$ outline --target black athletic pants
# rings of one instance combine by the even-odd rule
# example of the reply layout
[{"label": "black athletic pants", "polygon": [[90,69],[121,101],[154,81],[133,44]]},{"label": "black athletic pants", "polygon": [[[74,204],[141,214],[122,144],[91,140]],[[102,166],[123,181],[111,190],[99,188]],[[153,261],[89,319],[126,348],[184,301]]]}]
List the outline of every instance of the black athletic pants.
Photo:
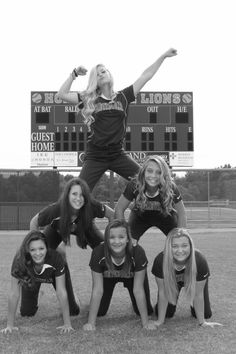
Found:
[{"label": "black athletic pants", "polygon": [[[132,278],[123,279],[119,278],[103,278],[103,294],[100,305],[98,313],[98,316],[103,316],[107,313],[115,286],[118,282],[122,282],[124,286],[124,287],[128,289],[131,300],[133,307],[134,310],[137,315],[139,315],[139,312],[136,301],[133,291],[133,285],[134,279]],[[153,312],[153,308],[151,304],[150,297],[150,293],[148,281],[148,277],[146,276],[145,276],[144,283],[144,288],[146,299],[148,314],[150,316]]]},{"label": "black athletic pants", "polygon": [[127,180],[135,176],[139,172],[140,166],[136,161],[129,156],[129,154],[122,149],[111,146],[100,150],[99,148],[93,147],[93,150],[86,152],[85,159],[79,177],[86,181],[91,191],[102,176],[105,172],[109,170],[113,171],[121,176]]}]

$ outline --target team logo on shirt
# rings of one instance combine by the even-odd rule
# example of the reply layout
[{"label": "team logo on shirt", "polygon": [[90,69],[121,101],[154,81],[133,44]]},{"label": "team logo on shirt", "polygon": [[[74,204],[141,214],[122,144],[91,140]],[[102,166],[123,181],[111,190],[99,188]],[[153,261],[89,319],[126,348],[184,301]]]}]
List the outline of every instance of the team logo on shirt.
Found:
[{"label": "team logo on shirt", "polygon": [[40,273],[37,273],[37,275],[39,275],[43,274],[45,270],[51,268],[55,270],[56,270],[54,267],[48,264],[44,264],[42,269]]},{"label": "team logo on shirt", "polygon": [[124,111],[122,103],[119,101],[112,102],[100,103],[96,103],[95,106],[95,112],[97,113],[101,111],[111,110],[115,110]]},{"label": "team logo on shirt", "polygon": [[[149,211],[147,210],[154,211],[161,211],[162,209],[161,210],[161,205],[159,201],[155,201],[147,200],[145,203],[145,211]],[[137,208],[140,209],[140,207],[139,203],[136,203]]]},{"label": "team logo on shirt", "polygon": [[128,271],[128,272],[121,269],[122,270],[107,270],[103,272],[103,276],[106,278],[133,278],[134,276],[134,272],[130,271]]}]

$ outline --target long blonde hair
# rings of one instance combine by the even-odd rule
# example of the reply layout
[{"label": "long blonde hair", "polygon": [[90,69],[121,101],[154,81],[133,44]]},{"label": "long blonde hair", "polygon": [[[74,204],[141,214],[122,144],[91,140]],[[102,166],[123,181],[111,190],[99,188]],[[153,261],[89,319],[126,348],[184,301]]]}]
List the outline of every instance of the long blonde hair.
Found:
[{"label": "long blonde hair", "polygon": [[[92,115],[95,109],[95,105],[94,103],[98,96],[102,93],[100,88],[98,86],[97,71],[99,67],[106,67],[102,64],[97,64],[96,66],[91,69],[89,77],[88,84],[86,90],[82,91],[80,94],[84,106],[81,111],[82,114],[84,119],[84,122],[87,126],[90,131],[91,124],[94,122],[94,118]],[[110,82],[112,93],[113,91],[113,87],[114,83],[113,78],[110,72],[106,69],[109,72],[110,76]],[[77,106],[81,105],[79,103]]]},{"label": "long blonde hair", "polygon": [[155,155],[151,155],[145,160],[138,174],[136,179],[137,183],[136,182],[136,187],[138,191],[137,202],[138,205],[141,210],[145,210],[145,206],[147,201],[147,198],[145,194],[146,187],[145,176],[145,172],[150,161],[154,161],[159,167],[161,172],[160,179],[160,183],[158,187],[161,198],[161,208],[164,215],[169,215],[173,209],[173,189],[174,183],[172,179],[171,174],[169,167],[165,161],[161,156]]},{"label": "long blonde hair", "polygon": [[168,233],[167,237],[164,250],[163,267],[164,285],[165,293],[169,303],[176,305],[179,291],[176,279],[173,256],[172,247],[172,242],[174,238],[178,238],[184,236],[188,238],[190,246],[190,254],[185,264],[184,281],[184,289],[188,299],[189,299],[192,306],[195,294],[196,278],[197,271],[196,268],[195,250],[192,238],[190,236],[187,230],[183,228],[174,228]]}]

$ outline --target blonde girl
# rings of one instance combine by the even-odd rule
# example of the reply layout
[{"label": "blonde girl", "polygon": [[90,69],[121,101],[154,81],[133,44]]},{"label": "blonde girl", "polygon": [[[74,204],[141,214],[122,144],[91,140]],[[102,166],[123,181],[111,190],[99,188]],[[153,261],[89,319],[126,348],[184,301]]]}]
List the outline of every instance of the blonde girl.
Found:
[{"label": "blonde girl", "polygon": [[58,92],[58,97],[65,101],[76,105],[81,112],[84,118],[84,122],[88,129],[88,136],[85,157],[81,172],[80,177],[86,181],[90,188],[92,190],[105,171],[110,170],[117,173],[126,179],[134,176],[139,171],[139,164],[132,159],[124,150],[124,143],[126,132],[127,120],[129,104],[135,100],[135,96],[139,93],[142,88],[155,74],[165,59],[176,55],[177,51],[171,48],[160,56],[156,61],[143,72],[133,84],[118,92],[114,91],[112,75],[106,67],[102,64],[96,65],[91,71],[87,87],[84,91],[76,92],[71,90],[72,82],[79,76],[86,75],[87,69],[82,66],[75,68],[61,87]]},{"label": "blonde girl", "polygon": [[143,164],[136,178],[132,179],[126,186],[125,190],[119,199],[115,209],[115,217],[121,219],[125,217],[125,211],[133,202],[133,206],[128,220],[131,230],[132,237],[137,240],[151,227],[156,227],[162,231],[166,236],[169,231],[175,227],[186,227],[186,215],[184,205],[179,191],[172,179],[170,170],[166,162],[161,156],[150,155]]},{"label": "blonde girl", "polygon": [[183,288],[187,299],[190,304],[192,316],[198,319],[198,325],[205,327],[209,326],[213,327],[220,324],[213,322],[208,322],[205,320],[210,318],[212,314],[209,298],[208,287],[208,280],[210,273],[207,261],[203,254],[194,248],[193,240],[186,229],[182,228],[174,228],[167,236],[164,251],[158,254],[153,263],[152,272],[155,276],[158,289],[157,303],[155,307],[155,312],[158,317],[156,324],[159,326],[163,324],[166,318],[173,317],[175,312],[178,299],[181,288]]}]

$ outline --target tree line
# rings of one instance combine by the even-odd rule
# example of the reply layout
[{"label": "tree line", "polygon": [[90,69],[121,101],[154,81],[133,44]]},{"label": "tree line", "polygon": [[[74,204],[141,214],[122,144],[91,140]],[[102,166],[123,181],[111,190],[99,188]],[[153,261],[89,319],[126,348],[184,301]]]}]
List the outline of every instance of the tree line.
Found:
[{"label": "tree line", "polygon": [[[64,176],[58,171],[43,171],[39,172],[31,171],[21,171],[23,172],[0,173],[0,202],[52,202],[57,200],[66,182],[75,176],[68,174]],[[188,171],[181,178],[173,172],[173,178],[179,189],[184,200],[189,201],[207,201],[209,197],[215,200],[225,200],[236,201],[236,169],[231,170],[229,165],[224,166],[209,172],[203,170],[201,171]],[[109,201],[112,196],[116,202],[126,186],[127,181],[115,174],[111,183],[110,174],[104,174],[95,187],[93,194],[96,199],[103,201]]]}]

